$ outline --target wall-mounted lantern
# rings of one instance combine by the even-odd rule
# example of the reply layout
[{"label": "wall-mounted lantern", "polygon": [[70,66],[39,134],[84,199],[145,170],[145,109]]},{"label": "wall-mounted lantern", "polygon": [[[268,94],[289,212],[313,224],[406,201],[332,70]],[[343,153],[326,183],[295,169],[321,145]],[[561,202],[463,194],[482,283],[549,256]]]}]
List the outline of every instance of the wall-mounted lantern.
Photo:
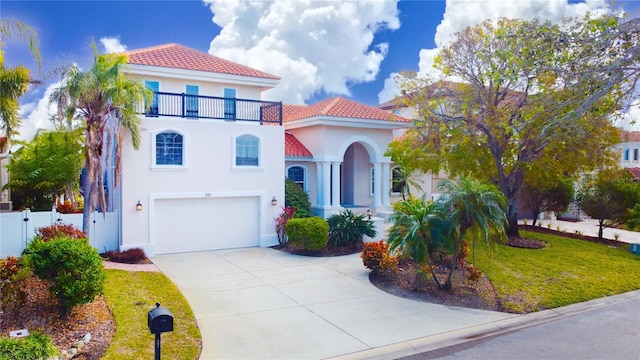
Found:
[{"label": "wall-mounted lantern", "polygon": [[136,205],[136,211],[142,211],[143,208],[141,203],[139,199]]},{"label": "wall-mounted lantern", "polygon": [[370,220],[371,220],[373,213],[374,212],[370,209],[368,209],[366,213],[369,221]]},{"label": "wall-mounted lantern", "polygon": [[271,205],[273,206],[277,206],[278,203],[276,198],[274,195],[271,201]]}]

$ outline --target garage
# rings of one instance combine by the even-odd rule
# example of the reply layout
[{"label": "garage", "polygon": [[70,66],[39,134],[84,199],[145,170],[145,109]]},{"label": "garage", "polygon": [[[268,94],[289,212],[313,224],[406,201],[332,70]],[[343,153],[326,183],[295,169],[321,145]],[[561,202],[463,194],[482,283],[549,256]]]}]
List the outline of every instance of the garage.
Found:
[{"label": "garage", "polygon": [[154,233],[156,254],[161,254],[258,246],[259,238],[259,210],[260,198],[256,196],[244,197],[219,197],[155,199]]}]

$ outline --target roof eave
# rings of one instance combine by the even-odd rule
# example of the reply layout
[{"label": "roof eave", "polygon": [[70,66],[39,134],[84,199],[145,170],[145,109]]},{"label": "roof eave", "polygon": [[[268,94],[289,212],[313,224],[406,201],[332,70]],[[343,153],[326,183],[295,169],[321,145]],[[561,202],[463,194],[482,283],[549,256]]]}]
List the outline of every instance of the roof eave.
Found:
[{"label": "roof eave", "polygon": [[130,74],[142,76],[153,77],[152,76],[178,79],[210,82],[234,84],[238,85],[255,86],[259,87],[263,91],[271,89],[278,85],[279,79],[262,78],[211,72],[157,66],[134,64],[128,64],[125,72]]},{"label": "roof eave", "polygon": [[358,128],[383,129],[389,129],[408,128],[413,126],[413,122],[399,122],[384,120],[379,120],[355,118],[333,117],[316,116],[308,118],[289,121],[284,123],[286,129],[292,129],[323,125],[328,126],[336,126]]}]

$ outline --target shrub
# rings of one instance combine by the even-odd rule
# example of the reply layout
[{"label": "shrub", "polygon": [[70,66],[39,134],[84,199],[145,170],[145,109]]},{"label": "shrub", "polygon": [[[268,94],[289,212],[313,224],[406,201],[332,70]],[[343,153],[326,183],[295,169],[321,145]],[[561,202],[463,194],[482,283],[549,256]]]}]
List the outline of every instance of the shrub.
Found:
[{"label": "shrub", "polygon": [[276,231],[278,238],[279,244],[283,244],[287,242],[286,227],[286,223],[292,218],[293,218],[297,208],[293,207],[287,207],[283,207],[283,212],[279,216],[274,219],[276,222]]},{"label": "shrub", "polygon": [[308,193],[299,185],[292,180],[288,178],[285,181],[285,207],[293,207],[297,209],[294,215],[295,218],[303,218],[312,216],[310,203]]},{"label": "shrub", "polygon": [[397,268],[398,262],[396,257],[389,254],[389,246],[383,241],[381,240],[377,242],[366,243],[361,254],[361,258],[365,267],[375,272],[391,270],[395,271]]},{"label": "shrub", "polygon": [[19,359],[30,360],[47,359],[55,357],[59,355],[58,350],[49,336],[40,332],[32,332],[29,336],[22,338],[0,338],[0,359]]},{"label": "shrub", "polygon": [[296,245],[300,245],[309,250],[319,250],[327,247],[329,227],[328,223],[323,219],[319,217],[310,217],[308,218],[295,218],[288,221],[286,225],[286,233],[290,243]]},{"label": "shrub", "polygon": [[89,243],[87,239],[74,239],[66,237],[58,237],[47,242],[37,238],[31,242],[24,253],[27,264],[38,277],[51,283],[49,290],[57,299],[62,315],[66,315],[74,306],[92,302],[96,295],[102,293],[105,276],[103,268],[102,259],[96,250]]},{"label": "shrub", "polygon": [[86,234],[83,231],[76,228],[73,225],[60,223],[45,227],[38,228],[36,231],[36,236],[45,242],[55,238],[62,237],[67,237],[73,239],[82,239],[87,238]]},{"label": "shrub", "polygon": [[58,213],[65,214],[77,213],[78,209],[75,208],[71,202],[67,200],[63,203],[58,203],[56,206],[56,210]]},{"label": "shrub", "polygon": [[145,253],[143,249],[139,248],[133,248],[123,251],[109,251],[103,254],[103,257],[111,261],[121,263],[135,264],[139,263],[147,258]]},{"label": "shrub", "polygon": [[460,251],[458,262],[459,265],[464,265],[466,259],[470,253],[470,249],[467,240],[463,240]]},{"label": "shrub", "polygon": [[26,278],[18,259],[10,256],[5,259],[0,259],[0,308],[5,312],[9,312],[17,310],[22,304],[26,296],[24,292],[21,288],[22,281]]},{"label": "shrub", "polygon": [[355,214],[351,211],[347,209],[343,209],[340,213],[332,215],[327,219],[330,228],[329,233],[329,242],[335,247],[342,245],[350,246],[354,246],[361,242],[364,234],[370,237],[376,236],[376,231],[373,222],[365,218],[365,214]]}]

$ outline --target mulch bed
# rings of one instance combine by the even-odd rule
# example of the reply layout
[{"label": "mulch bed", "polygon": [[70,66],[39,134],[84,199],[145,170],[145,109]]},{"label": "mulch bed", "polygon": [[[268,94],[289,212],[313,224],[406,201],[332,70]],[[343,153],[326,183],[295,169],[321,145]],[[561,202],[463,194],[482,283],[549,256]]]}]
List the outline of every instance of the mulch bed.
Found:
[{"label": "mulch bed", "polygon": [[297,255],[316,257],[326,257],[348,255],[361,252],[363,248],[364,244],[360,243],[353,246],[337,246],[339,247],[327,246],[326,248],[318,250],[309,250],[305,249],[301,246],[297,246],[289,243],[285,243],[276,245],[271,248],[285,252]]},{"label": "mulch bed", "polygon": [[91,340],[86,346],[74,359],[91,360],[97,360],[101,358],[111,342],[115,334],[115,323],[111,312],[103,296],[97,296],[93,302],[80,306],[76,306],[66,318],[61,318],[58,313],[57,306],[57,300],[49,293],[47,285],[35,276],[30,276],[23,284],[22,288],[26,294],[26,298],[24,304],[14,311],[11,308],[0,314],[0,332],[5,335],[14,330],[27,329],[31,331],[38,330],[51,336],[53,342],[60,351],[68,350],[88,333],[91,333]]}]

